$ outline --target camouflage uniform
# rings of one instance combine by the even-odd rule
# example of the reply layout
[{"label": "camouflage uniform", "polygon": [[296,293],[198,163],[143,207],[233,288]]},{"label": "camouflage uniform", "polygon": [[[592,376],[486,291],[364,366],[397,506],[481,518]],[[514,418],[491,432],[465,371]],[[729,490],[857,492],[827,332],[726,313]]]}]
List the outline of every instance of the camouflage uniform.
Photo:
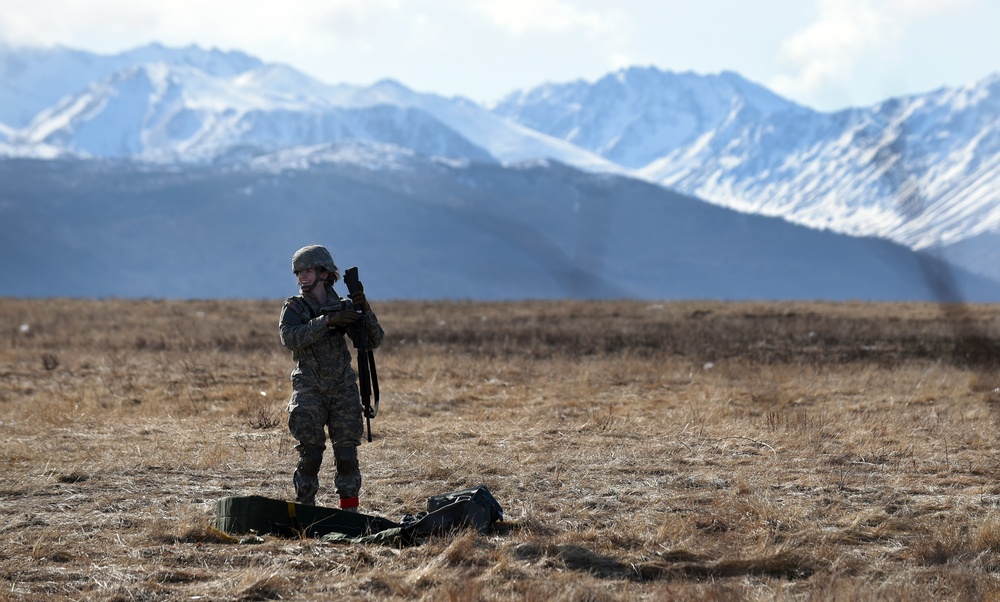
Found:
[{"label": "camouflage uniform", "polygon": [[373,311],[365,314],[347,330],[328,328],[323,312],[353,307],[351,300],[337,295],[329,283],[321,283],[327,290],[328,303],[322,307],[312,293],[286,298],[280,318],[280,342],[292,351],[296,366],[291,374],[292,394],[288,407],[290,432],[298,441],[299,461],[293,477],[297,502],[314,504],[319,487],[319,476],[328,431],[336,463],[335,486],[343,508],[356,508],[362,480],[357,457],[357,450],[364,433],[363,417],[356,374],[352,366],[352,353],[347,341],[350,332],[359,327],[367,328],[369,348],[376,349],[385,335]]}]

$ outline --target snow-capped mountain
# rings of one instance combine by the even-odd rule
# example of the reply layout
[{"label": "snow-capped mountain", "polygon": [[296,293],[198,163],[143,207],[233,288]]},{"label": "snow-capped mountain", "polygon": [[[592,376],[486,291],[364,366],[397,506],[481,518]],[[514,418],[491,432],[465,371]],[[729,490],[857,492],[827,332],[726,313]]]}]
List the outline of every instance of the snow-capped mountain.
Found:
[{"label": "snow-capped mountain", "polygon": [[[127,68],[46,110],[12,138],[28,148],[41,144],[60,147],[79,155],[164,161],[211,161],[238,151],[262,153],[289,147],[347,140],[365,140],[402,145],[424,154],[490,161],[493,157],[421,110],[389,104],[357,108],[340,108],[320,98],[284,89],[295,74],[287,69],[264,68],[265,72],[250,71],[233,78],[214,76],[193,66],[150,63]],[[266,87],[262,83],[278,83],[277,89]]]},{"label": "snow-capped mountain", "polygon": [[[291,146],[362,140],[410,147],[420,153],[477,161],[522,161],[543,157],[605,171],[619,170],[615,164],[576,146],[506,120],[469,101],[417,93],[390,79],[368,87],[324,84],[284,65],[264,65],[243,55],[209,51],[198,57],[195,49],[185,49],[173,58],[158,45],[111,58],[97,57],[91,73],[108,75],[61,97],[72,84],[52,82],[45,78],[55,70],[47,68],[57,58],[27,56],[24,68],[13,73],[10,89],[19,89],[32,81],[61,99],[39,111],[20,129],[10,128],[8,154],[47,156],[55,149],[82,156],[132,158],[153,161],[210,161],[222,157],[268,153]],[[9,113],[28,113],[38,107],[29,97],[20,110]],[[81,60],[78,52],[63,58],[73,64]]]},{"label": "snow-capped mountain", "polygon": [[263,65],[260,60],[237,51],[224,52],[216,49],[204,50],[196,46],[181,48],[168,48],[156,43],[114,55],[101,55],[62,47],[48,48],[14,48],[0,43],[0,123],[15,129],[25,126],[42,111],[53,106],[65,97],[79,93],[95,83],[103,81],[117,72],[140,64],[159,63],[191,66],[214,76],[231,77]]},{"label": "snow-capped mountain", "polygon": [[[1000,279],[1000,270],[981,249],[1000,231],[1000,75],[967,86],[888,100],[875,106],[824,114],[788,101],[732,72],[715,75],[677,74],[650,68],[627,68],[590,83],[549,84],[512,94],[489,108],[464,99],[417,92],[389,79],[367,86],[326,85],[286,65],[266,64],[243,53],[154,45],[107,57],[65,49],[37,50],[0,47],[0,156],[51,159],[90,157],[207,165],[246,163],[308,164],[319,154],[346,160],[345,154],[322,149],[358,142],[458,163],[498,163],[509,166],[527,161],[552,160],[589,171],[632,175],[738,211],[778,217],[799,224],[859,236],[884,237],[914,248],[938,248],[951,260]],[[366,155],[371,160],[386,159],[384,152]],[[974,247],[960,244],[974,238]]]},{"label": "snow-capped mountain", "polygon": [[744,211],[783,217],[794,222],[856,235],[886,237],[917,249],[953,243],[1000,227],[1000,74],[958,89],[942,89],[926,94],[888,100],[873,107],[825,113],[794,105],[730,72],[715,76],[680,75],[633,67],[589,83],[550,84],[506,97],[493,110],[519,122],[565,139],[633,168],[639,176],[718,204]]},{"label": "snow-capped mountain", "polygon": [[621,166],[573,143],[550,136],[535,129],[504,118],[468,100],[460,98],[446,98],[435,95],[417,93],[392,80],[383,80],[368,88],[357,88],[352,90],[341,88],[332,97],[335,103],[350,106],[370,106],[380,104],[390,104],[419,108],[436,117],[475,144],[488,150],[496,159],[506,163],[514,163],[539,159],[552,159],[591,171],[626,172]]},{"label": "snow-capped mountain", "polygon": [[1000,75],[963,88],[886,101],[874,107],[849,110],[831,114],[794,112],[779,113],[733,131],[717,131],[699,147],[681,148],[645,167],[642,174],[654,180],[738,210],[774,215],[814,227],[825,227],[852,234],[886,237],[915,248],[937,247],[1000,228]]},{"label": "snow-capped mountain", "polygon": [[641,168],[680,148],[694,144],[704,135],[731,125],[734,120],[744,123],[753,123],[770,114],[796,109],[796,105],[731,72],[713,76],[665,72],[652,68],[628,68],[606,76],[592,84],[582,81],[565,84],[546,84],[530,90],[515,92],[492,107],[494,112],[534,129],[568,141],[599,154],[629,169]]}]

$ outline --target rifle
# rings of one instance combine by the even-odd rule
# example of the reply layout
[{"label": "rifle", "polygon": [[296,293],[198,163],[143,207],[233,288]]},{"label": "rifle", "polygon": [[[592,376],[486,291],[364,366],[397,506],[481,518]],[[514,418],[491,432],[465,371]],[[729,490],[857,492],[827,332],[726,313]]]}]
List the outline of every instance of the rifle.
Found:
[{"label": "rifle", "polygon": [[[367,425],[367,441],[372,443],[371,426],[371,419],[376,417],[379,405],[379,390],[373,350],[368,347],[368,339],[367,322],[363,317],[353,325],[355,329],[354,343],[357,353],[359,386],[363,409]],[[352,267],[345,270],[344,281],[350,293],[363,290],[363,286],[358,277],[358,267]],[[358,313],[362,312],[361,308],[357,308]],[[371,402],[374,395],[374,404]]]}]

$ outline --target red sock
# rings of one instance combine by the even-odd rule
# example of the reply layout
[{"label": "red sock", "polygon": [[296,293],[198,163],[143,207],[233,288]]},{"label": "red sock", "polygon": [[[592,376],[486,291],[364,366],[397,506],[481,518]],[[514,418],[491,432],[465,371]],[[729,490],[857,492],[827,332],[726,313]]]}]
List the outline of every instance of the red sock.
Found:
[{"label": "red sock", "polygon": [[340,498],[340,509],[355,508],[359,506],[359,497],[352,497],[350,498]]}]

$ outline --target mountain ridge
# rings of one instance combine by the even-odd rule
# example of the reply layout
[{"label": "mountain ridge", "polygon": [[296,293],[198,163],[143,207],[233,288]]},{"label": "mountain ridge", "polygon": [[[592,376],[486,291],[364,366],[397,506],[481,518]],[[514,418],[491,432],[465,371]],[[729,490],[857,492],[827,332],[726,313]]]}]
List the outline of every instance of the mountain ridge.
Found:
[{"label": "mountain ridge", "polygon": [[[916,249],[952,249],[939,255],[974,271],[1000,278],[1000,270],[985,252],[959,253],[963,240],[990,241],[1000,227],[1000,74],[966,86],[887,100],[876,105],[824,113],[792,103],[731,71],[710,76],[662,71],[654,67],[629,67],[591,82],[543,85],[513,93],[490,106],[413,91],[396,80],[381,80],[370,86],[326,85],[287,65],[268,64],[238,51],[203,50],[195,46],[177,50],[154,44],[117,55],[101,56],[65,49],[33,54],[0,48],[0,99],[15,100],[0,115],[23,115],[40,102],[40,95],[18,95],[29,83],[58,100],[40,109],[22,126],[0,123],[0,155],[62,160],[74,157],[200,166],[252,163],[257,170],[267,161],[301,162],[327,145],[357,142],[413,151],[447,165],[562,163],[594,173],[629,175],[732,209],[850,235],[886,238]],[[54,76],[59,59],[76,66],[89,62],[73,79]],[[103,78],[72,89],[92,74],[104,74]],[[375,153],[368,160],[382,160],[388,155]],[[347,153],[326,153],[348,161]]]},{"label": "mountain ridge", "polygon": [[[646,179],[737,210],[777,216],[812,227],[824,227],[859,236],[881,236],[918,249],[954,243],[966,237],[1000,229],[1000,178],[996,169],[1000,152],[1000,74],[957,88],[941,88],[928,93],[888,99],[875,105],[825,113],[796,105],[757,108],[738,95],[730,98],[729,113],[717,110],[711,127],[694,128],[686,139],[662,138],[661,155],[633,172]],[[585,113],[588,102],[600,104],[602,114],[613,114],[621,105],[630,106],[629,118],[640,121],[663,110],[655,101],[637,106],[625,95],[590,97],[610,75],[590,85],[566,84],[570,97],[551,94],[552,83],[517,96],[518,112],[500,105],[496,109],[516,120],[528,112],[536,117],[523,119],[551,135],[587,140],[580,127],[603,128],[599,120],[580,121],[570,137],[561,126],[560,115]],[[691,118],[694,111],[671,104],[674,115],[660,120]],[[678,90],[654,89],[655,94],[681,95],[691,87]],[[584,145],[599,154],[609,152],[598,145]],[[708,76],[707,82],[717,81],[721,76]],[[529,108],[524,105],[529,98],[536,99]]]}]

